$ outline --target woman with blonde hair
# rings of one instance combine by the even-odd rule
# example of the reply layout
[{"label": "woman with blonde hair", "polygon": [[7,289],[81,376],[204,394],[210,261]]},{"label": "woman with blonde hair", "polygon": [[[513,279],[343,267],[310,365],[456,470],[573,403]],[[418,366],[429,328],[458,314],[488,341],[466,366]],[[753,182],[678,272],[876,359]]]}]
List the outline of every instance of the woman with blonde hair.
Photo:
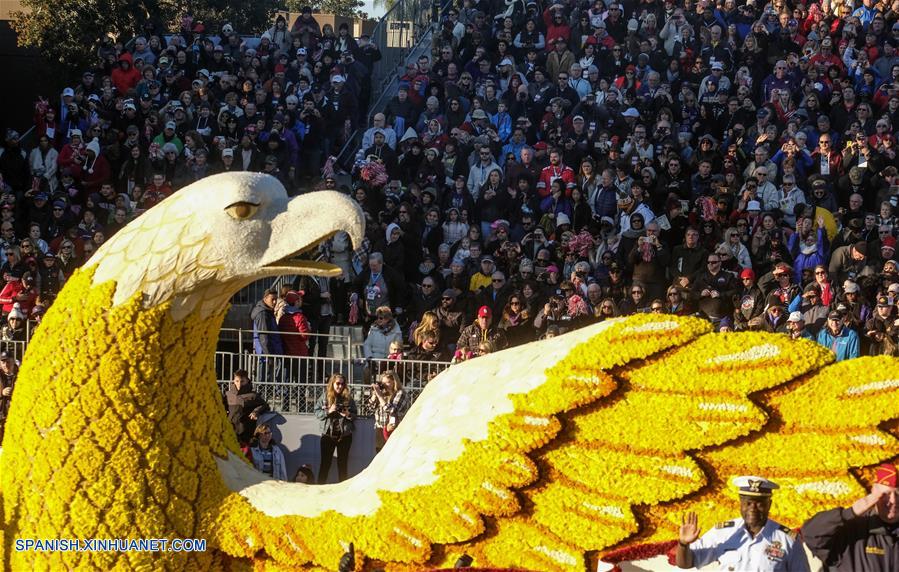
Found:
[{"label": "woman with blonde hair", "polygon": [[617,317],[620,314],[616,303],[614,299],[609,297],[603,299],[599,305],[594,308],[594,317],[597,322],[600,322]]},{"label": "woman with blonde hair", "polygon": [[436,313],[432,311],[425,311],[422,316],[421,320],[411,334],[411,340],[412,345],[417,346],[421,345],[423,335],[434,330],[439,330],[440,326],[440,321]]},{"label": "woman with blonde hair", "polygon": [[390,435],[402,419],[410,405],[410,396],[404,389],[398,375],[394,371],[390,370],[380,374],[378,381],[372,384],[372,391],[370,403],[374,408],[375,445],[376,453],[382,449]]},{"label": "woman with blonde hair", "polygon": [[334,451],[337,450],[338,482],[344,481],[348,476],[348,458],[351,445],[354,427],[354,421],[357,415],[357,407],[353,399],[345,376],[341,373],[332,373],[328,380],[326,389],[316,402],[315,413],[320,422],[321,433],[320,456],[320,467],[318,477],[318,483],[323,484],[327,482],[329,472]]}]

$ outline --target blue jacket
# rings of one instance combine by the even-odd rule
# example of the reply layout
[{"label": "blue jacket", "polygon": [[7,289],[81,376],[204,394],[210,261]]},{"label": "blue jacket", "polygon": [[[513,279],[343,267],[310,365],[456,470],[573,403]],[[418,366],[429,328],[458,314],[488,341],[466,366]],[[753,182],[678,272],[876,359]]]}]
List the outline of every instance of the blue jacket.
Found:
[{"label": "blue jacket", "polygon": [[845,326],[843,326],[839,334],[835,337],[826,326],[818,334],[817,342],[821,345],[828,348],[836,354],[836,361],[840,361],[848,359],[856,358],[860,356],[860,348],[858,335],[855,331]]},{"label": "blue jacket", "polygon": [[597,192],[592,207],[595,216],[600,217],[608,216],[615,220],[618,213],[617,206],[617,195],[614,186],[610,186],[608,189],[600,188]]},{"label": "blue jacket", "polygon": [[253,333],[254,353],[258,354],[277,355],[284,354],[281,337],[279,333],[278,327],[273,310],[265,305],[263,301],[259,301],[251,312],[251,317],[253,324]]}]

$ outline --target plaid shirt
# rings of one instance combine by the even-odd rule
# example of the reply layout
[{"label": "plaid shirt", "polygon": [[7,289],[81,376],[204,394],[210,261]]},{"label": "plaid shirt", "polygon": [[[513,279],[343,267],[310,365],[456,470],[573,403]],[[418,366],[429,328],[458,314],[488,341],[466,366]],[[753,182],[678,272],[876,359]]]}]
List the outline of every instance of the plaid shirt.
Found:
[{"label": "plaid shirt", "polygon": [[375,427],[380,428],[384,428],[391,424],[391,418],[393,418],[393,425],[398,424],[410,406],[409,394],[401,388],[385,405],[381,406],[376,394],[372,393],[372,402],[377,406],[374,413]]}]

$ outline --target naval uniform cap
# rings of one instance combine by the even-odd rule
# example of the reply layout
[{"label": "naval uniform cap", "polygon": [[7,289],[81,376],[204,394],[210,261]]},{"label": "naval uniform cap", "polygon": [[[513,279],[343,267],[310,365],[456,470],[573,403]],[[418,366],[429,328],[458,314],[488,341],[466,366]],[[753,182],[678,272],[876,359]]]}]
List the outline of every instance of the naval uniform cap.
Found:
[{"label": "naval uniform cap", "polygon": [[779,488],[779,485],[765,478],[754,476],[740,476],[733,479],[733,484],[738,490],[739,495],[743,496],[760,497],[771,497],[774,490]]}]

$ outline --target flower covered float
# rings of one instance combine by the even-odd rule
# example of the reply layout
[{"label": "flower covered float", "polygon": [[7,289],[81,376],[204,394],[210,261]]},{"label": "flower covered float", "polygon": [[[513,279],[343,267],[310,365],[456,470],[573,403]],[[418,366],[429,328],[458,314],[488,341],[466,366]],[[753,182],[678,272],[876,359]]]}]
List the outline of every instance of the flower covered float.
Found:
[{"label": "flower covered float", "polygon": [[[277,180],[263,175],[235,174],[209,177],[171,196],[115,236],[70,280],[35,335],[22,365],[0,458],[3,516],[3,569],[229,569],[249,564],[259,569],[334,568],[351,541],[355,545],[357,566],[405,570],[450,566],[464,553],[478,566],[582,571],[606,554],[643,553],[674,538],[683,512],[696,511],[706,527],[733,514],[727,483],[736,474],[764,472],[783,487],[773,515],[792,527],[819,510],[860,497],[866,468],[899,455],[893,420],[899,418],[895,359],[867,358],[834,364],[832,353],[815,344],[771,334],[711,334],[708,323],[694,318],[642,315],[580,329],[566,335],[486,356],[450,368],[427,386],[387,445],[362,474],[339,485],[319,486],[264,481],[243,459],[220,404],[212,358],[228,298],[240,287],[262,276],[302,272],[333,276],[336,267],[295,257],[335,232],[345,229],[355,241],[362,236],[362,213],[339,193],[314,193],[289,200]],[[16,552],[14,538],[205,538],[207,552]]]}]

